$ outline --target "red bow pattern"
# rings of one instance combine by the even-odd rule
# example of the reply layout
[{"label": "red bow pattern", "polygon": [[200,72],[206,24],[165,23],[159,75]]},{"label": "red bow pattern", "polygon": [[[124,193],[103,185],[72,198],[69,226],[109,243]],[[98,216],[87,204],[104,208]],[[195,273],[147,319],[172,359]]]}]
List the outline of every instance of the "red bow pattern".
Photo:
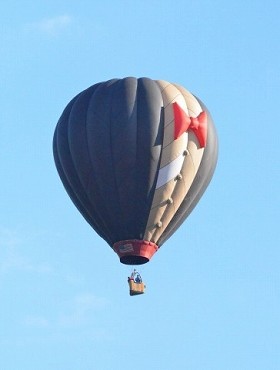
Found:
[{"label": "red bow pattern", "polygon": [[203,148],[206,146],[207,134],[207,115],[205,111],[203,111],[196,117],[189,117],[186,113],[180,106],[177,102],[173,103],[174,119],[175,120],[174,125],[174,141],[179,137],[185,132],[189,130],[193,131],[197,138],[201,148]]}]

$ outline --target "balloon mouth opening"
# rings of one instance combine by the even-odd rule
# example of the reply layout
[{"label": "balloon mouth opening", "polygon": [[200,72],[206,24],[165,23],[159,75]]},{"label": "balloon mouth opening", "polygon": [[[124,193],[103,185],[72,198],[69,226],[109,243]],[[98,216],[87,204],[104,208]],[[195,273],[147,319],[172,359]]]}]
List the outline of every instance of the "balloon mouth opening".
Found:
[{"label": "balloon mouth opening", "polygon": [[155,243],[149,241],[133,239],[134,240],[125,240],[114,243],[113,247],[114,251],[118,254],[121,263],[129,265],[139,265],[147,263],[152,257],[159,248]]},{"label": "balloon mouth opening", "polygon": [[124,256],[120,257],[120,262],[127,265],[139,265],[144,264],[148,262],[149,262],[149,258],[141,256],[131,255],[127,255],[129,256]]}]

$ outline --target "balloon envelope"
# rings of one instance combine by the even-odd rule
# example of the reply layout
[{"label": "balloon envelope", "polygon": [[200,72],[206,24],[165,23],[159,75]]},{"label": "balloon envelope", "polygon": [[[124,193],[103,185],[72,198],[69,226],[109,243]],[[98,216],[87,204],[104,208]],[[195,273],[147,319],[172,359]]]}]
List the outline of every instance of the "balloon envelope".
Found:
[{"label": "balloon envelope", "polygon": [[90,225],[114,249],[123,264],[140,264],[148,262],[153,255],[176,230],[188,216],[201,197],[212,177],[217,162],[217,138],[213,122],[207,109],[201,101],[181,86],[161,80],[128,77],[123,79],[115,79],[93,85],[79,94],[67,105],[58,122],[54,133],[53,148],[56,167],[66,190],[75,205]]}]

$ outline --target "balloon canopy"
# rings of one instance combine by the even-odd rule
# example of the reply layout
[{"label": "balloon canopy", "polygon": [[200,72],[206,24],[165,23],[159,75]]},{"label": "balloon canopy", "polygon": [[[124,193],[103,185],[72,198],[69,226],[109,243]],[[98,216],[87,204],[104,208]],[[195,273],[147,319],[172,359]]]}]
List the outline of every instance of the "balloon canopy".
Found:
[{"label": "balloon canopy", "polygon": [[201,101],[180,85],[161,80],[128,77],[123,79],[115,79],[95,84],[79,94],[67,105],[58,122],[54,133],[53,148],[56,167],[65,188],[76,207],[91,226],[111,247],[119,255],[121,263],[137,265],[148,262],[153,255],[176,230],[188,216],[200,199],[211,179],[216,165],[218,148],[216,132],[209,112]]}]

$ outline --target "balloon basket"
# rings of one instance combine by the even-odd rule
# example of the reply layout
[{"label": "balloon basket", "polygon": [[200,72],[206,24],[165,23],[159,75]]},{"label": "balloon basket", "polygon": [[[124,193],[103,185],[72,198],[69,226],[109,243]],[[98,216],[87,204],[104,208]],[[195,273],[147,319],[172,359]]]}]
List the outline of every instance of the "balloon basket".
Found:
[{"label": "balloon basket", "polygon": [[129,279],[128,282],[129,286],[129,290],[130,296],[138,295],[143,294],[144,294],[145,290],[145,286],[143,282],[139,283],[134,282],[134,280],[133,279]]}]

